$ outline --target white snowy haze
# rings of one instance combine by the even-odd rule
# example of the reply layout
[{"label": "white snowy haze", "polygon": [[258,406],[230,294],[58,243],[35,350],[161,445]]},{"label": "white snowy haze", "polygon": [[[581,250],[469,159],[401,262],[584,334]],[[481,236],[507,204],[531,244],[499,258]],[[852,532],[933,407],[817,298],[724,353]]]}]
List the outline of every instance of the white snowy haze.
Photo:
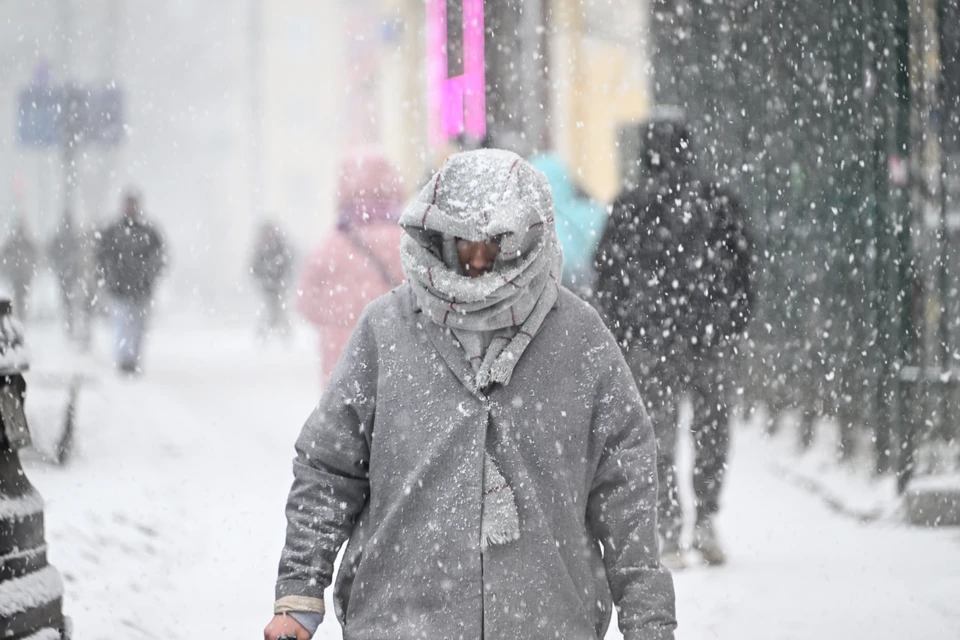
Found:
[{"label": "white snowy haze", "polygon": [[250,2],[239,0],[76,0],[5,0],[0,3],[0,222],[6,230],[13,219],[24,216],[36,241],[51,235],[62,213],[64,170],[60,151],[23,148],[16,141],[17,93],[43,74],[55,85],[67,78],[86,87],[115,83],[123,92],[126,138],[115,150],[92,144],[77,150],[73,210],[81,221],[99,228],[120,213],[122,191],[131,186],[141,191],[145,212],[167,237],[171,269],[162,289],[162,307],[199,306],[210,313],[248,299],[248,255],[256,222],[267,212],[301,241],[300,253],[329,225],[339,137],[338,124],[345,87],[340,80],[342,19],[340,2]]},{"label": "white snowy haze", "polygon": [[[574,379],[582,390],[600,388],[582,344],[606,344],[625,377],[630,366],[662,447],[676,434],[677,525],[672,541],[678,640],[960,640],[960,0],[484,0],[485,34],[446,36],[484,45],[483,63],[448,60],[435,9],[464,0],[0,0],[0,299],[12,295],[16,318],[3,318],[0,327],[23,329],[26,347],[12,356],[0,344],[0,365],[19,366],[28,358],[25,409],[34,444],[21,452],[24,470],[42,498],[46,557],[62,579],[63,609],[77,639],[259,638],[273,611],[295,440],[331,376],[345,387],[370,373],[369,425],[390,414],[418,464],[427,449],[410,445],[424,432],[459,434],[438,407],[454,392],[429,386],[451,373],[436,350],[381,368],[378,356],[415,344],[407,332],[353,355],[372,360],[333,370],[367,304],[401,283],[400,239],[428,217],[447,187],[428,181],[452,154],[482,146],[507,147],[531,162],[550,185],[563,277],[595,325],[567,331],[570,365],[525,376],[543,385],[509,410],[540,412]],[[123,94],[123,141],[34,149],[18,141],[19,97],[28,88],[66,84]],[[589,426],[569,418],[509,422],[510,444],[575,507],[555,470]],[[157,249],[148,233],[135,235],[119,222],[128,188],[139,194],[146,219],[163,236],[163,250],[131,268],[129,247]],[[53,249],[67,202],[88,244],[73,256],[73,282],[64,286]],[[468,226],[453,225],[422,248],[452,282]],[[704,521],[697,521],[697,491],[717,489],[720,511],[704,516],[725,563],[704,553]],[[11,500],[0,490],[0,543],[5,518],[35,515],[40,503]],[[371,460],[400,467],[398,454],[362,424]],[[0,636],[12,592],[4,564],[19,553],[0,548]],[[330,587],[317,640],[341,640]],[[504,234],[488,223],[478,240],[505,264]],[[530,454],[537,437],[554,437],[557,456]],[[465,98],[482,67],[484,110]],[[395,223],[421,192],[423,217]],[[714,420],[710,437],[690,433],[728,407],[730,420]],[[451,524],[425,519],[407,528],[455,531]],[[500,329],[469,336],[485,353]],[[312,445],[350,453],[333,435]],[[506,483],[526,503],[533,483]],[[503,272],[483,276],[513,296]],[[432,487],[392,483],[419,498]],[[939,49],[931,41],[937,18],[945,25]],[[749,279],[749,294],[718,299]],[[433,261],[420,270],[433,289]],[[614,622],[603,640],[623,637]]]}]

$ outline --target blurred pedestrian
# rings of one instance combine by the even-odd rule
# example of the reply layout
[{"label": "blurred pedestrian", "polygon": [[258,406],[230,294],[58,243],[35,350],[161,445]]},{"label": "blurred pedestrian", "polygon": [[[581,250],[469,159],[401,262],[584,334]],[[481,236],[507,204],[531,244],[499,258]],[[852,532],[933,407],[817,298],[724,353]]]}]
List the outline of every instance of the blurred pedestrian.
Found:
[{"label": "blurred pedestrian", "polygon": [[55,273],[59,289],[64,328],[68,336],[74,337],[79,316],[84,311],[79,308],[83,303],[80,286],[82,240],[70,210],[66,209],[56,230],[47,247],[47,256]]},{"label": "blurred pedestrian", "polygon": [[642,148],[640,161],[647,175],[637,188],[626,190],[617,197],[598,252],[598,297],[608,325],[620,341],[649,408],[658,439],[659,511],[663,561],[673,567],[683,566],[680,538],[683,522],[678,498],[675,459],[678,403],[688,395],[693,405],[692,433],[695,450],[693,479],[696,501],[696,519],[692,544],[709,564],[723,564],[727,558],[715,531],[714,516],[718,510],[729,445],[729,408],[735,341],[744,329],[752,306],[750,279],[751,248],[744,228],[746,215],[734,191],[700,175],[696,165],[690,130],[681,113],[666,111],[642,125]]},{"label": "blurred pedestrian", "polygon": [[337,228],[310,255],[301,275],[299,309],[303,316],[316,327],[319,335],[321,355],[321,387],[325,386],[357,321],[367,304],[400,284],[404,280],[399,258],[399,245],[403,234],[397,222],[404,200],[404,191],[399,170],[382,154],[372,149],[352,153],[342,161],[339,171]]},{"label": "blurred pedestrian", "polygon": [[38,259],[38,250],[30,234],[26,220],[21,217],[14,224],[0,250],[0,261],[5,276],[12,290],[12,301],[15,314],[22,320],[25,320],[29,311],[29,297],[31,285],[36,274]]},{"label": "blurred pedestrian", "polygon": [[264,221],[259,228],[251,262],[250,270],[260,289],[263,303],[258,314],[257,336],[261,339],[265,339],[272,333],[278,333],[283,337],[288,337],[290,330],[290,324],[286,310],[286,301],[293,270],[293,252],[283,231],[271,221]]},{"label": "blurred pedestrian", "polygon": [[615,605],[624,638],[672,640],[676,624],[672,577],[657,561],[655,440],[635,384],[618,346],[594,310],[559,284],[562,265],[549,186],[543,174],[515,154],[497,149],[454,154],[402,214],[402,260],[407,283],[367,306],[319,404],[301,431],[287,506],[287,536],[280,562],[273,618],[263,633],[266,640],[287,636],[308,640],[324,620],[324,590],[330,585],[340,546],[349,540],[340,563],[334,598],[345,638],[597,639],[605,637]]},{"label": "blurred pedestrian", "polygon": [[596,278],[595,262],[596,250],[605,226],[607,215],[604,207],[592,200],[588,194],[579,187],[574,177],[557,154],[534,155],[530,162],[546,176],[552,190],[556,212],[556,227],[564,257],[563,284],[582,297],[588,298],[592,295]]},{"label": "blurred pedestrian", "polygon": [[141,355],[144,337],[153,301],[155,286],[166,265],[166,253],[161,233],[143,216],[139,194],[130,190],[125,196],[122,217],[102,231],[97,249],[98,265],[104,280],[104,286],[110,297],[115,326],[115,354],[118,368],[126,374],[141,373]]}]

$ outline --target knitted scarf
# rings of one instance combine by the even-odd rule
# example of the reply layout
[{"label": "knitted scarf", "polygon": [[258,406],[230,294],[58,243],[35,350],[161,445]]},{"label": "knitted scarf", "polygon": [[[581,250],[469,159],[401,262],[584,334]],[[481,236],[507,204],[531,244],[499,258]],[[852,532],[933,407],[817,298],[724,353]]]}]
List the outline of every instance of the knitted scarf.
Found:
[{"label": "knitted scarf", "polygon": [[[562,255],[555,230],[552,194],[544,175],[514,153],[498,150],[482,150],[453,155],[401,215],[400,223],[407,233],[400,246],[403,269],[423,312],[434,322],[453,330],[474,370],[476,389],[484,389],[496,383],[507,386],[517,363],[557,301],[562,265]],[[481,547],[505,543],[520,537],[519,518],[514,494],[488,449],[484,459],[484,490],[482,510]],[[464,275],[457,256],[456,240],[482,241],[495,237],[500,239],[500,252],[490,273],[474,278]]]},{"label": "knitted scarf", "polygon": [[[548,183],[542,173],[514,153],[487,149],[453,155],[402,214],[399,222],[407,234],[400,245],[403,270],[423,311],[436,323],[451,328],[463,346],[472,365],[479,362],[475,382],[480,390],[494,383],[508,384],[515,366],[557,300],[562,267],[562,257],[554,225],[553,201]],[[456,238],[480,241],[499,236],[501,251],[491,272],[473,279],[462,272],[456,257]],[[480,332],[496,332],[486,350]]]}]

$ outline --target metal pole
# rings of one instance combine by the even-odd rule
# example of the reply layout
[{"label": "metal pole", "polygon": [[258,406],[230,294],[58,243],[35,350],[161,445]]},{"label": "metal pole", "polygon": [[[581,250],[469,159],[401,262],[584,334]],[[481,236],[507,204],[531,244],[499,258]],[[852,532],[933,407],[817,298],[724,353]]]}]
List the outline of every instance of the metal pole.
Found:
[{"label": "metal pole", "polygon": [[254,218],[264,213],[263,174],[264,170],[262,85],[263,81],[262,69],[263,59],[263,31],[264,7],[263,0],[249,0],[248,7],[249,30],[248,53],[248,71],[250,118],[251,124],[249,157],[250,185],[250,206]]},{"label": "metal pole", "polygon": [[[583,10],[580,0],[566,0],[565,4],[567,8],[569,20],[568,27],[568,41],[570,48],[572,86],[568,90],[570,94],[572,116],[571,120],[575,123],[584,122],[586,106],[584,100],[587,84],[585,65]],[[584,162],[587,149],[584,128],[575,126],[572,129],[570,155],[575,164],[579,165]]]},{"label": "metal pole", "polygon": [[[67,125],[61,133],[61,138],[60,142],[62,167],[63,209],[73,209],[74,188],[76,179],[75,164],[75,137],[70,114],[66,113],[66,119]],[[59,84],[66,86],[71,82],[70,34],[72,33],[72,21],[70,0],[57,0],[59,28],[59,62],[62,78]]]},{"label": "metal pole", "polygon": [[537,150],[543,150],[544,135],[546,128],[545,110],[546,105],[541,102],[542,90],[542,76],[543,54],[541,44],[544,36],[539,32],[542,24],[543,8],[541,0],[524,0],[519,11],[520,69],[520,78],[517,84],[520,112],[520,132],[525,141],[524,150],[527,154]]},{"label": "metal pole", "polygon": [[952,395],[951,391],[954,387],[954,382],[950,377],[952,373],[950,307],[946,302],[952,297],[949,291],[949,243],[947,217],[948,201],[948,185],[946,181],[946,151],[943,147],[949,130],[947,119],[949,111],[946,106],[942,68],[944,57],[942,37],[944,33],[942,20],[946,17],[941,11],[937,0],[933,0],[931,12],[936,22],[936,26],[933,30],[933,39],[936,49],[935,67],[933,71],[935,78],[931,81],[936,95],[936,109],[939,114],[934,143],[937,147],[936,179],[939,189],[939,227],[938,231],[939,253],[938,275],[939,307],[939,351],[940,367],[943,375],[939,403],[941,417],[939,437],[949,438],[948,430],[953,427]]},{"label": "metal pole", "polygon": [[[940,302],[932,296],[939,290],[936,264],[939,256],[937,230],[939,221],[938,208],[940,188],[941,152],[937,131],[933,121],[938,106],[939,48],[937,22],[936,0],[912,0],[910,7],[911,42],[910,53],[911,89],[916,107],[912,113],[911,186],[911,206],[919,216],[914,225],[917,235],[914,249],[922,269],[922,295],[919,308],[917,349],[919,372],[915,387],[921,392],[917,408],[923,412],[931,406],[930,390],[935,387],[942,389],[937,377],[931,378],[930,373],[943,364],[938,346],[939,323],[932,322],[929,312],[931,303]],[[898,488],[905,489],[915,471],[916,450],[922,437],[920,420],[912,410],[901,444]],[[936,410],[942,406],[938,401]]]},{"label": "metal pole", "polygon": [[519,10],[515,0],[505,0],[491,4],[486,11],[485,54],[488,74],[487,93],[488,119],[488,135],[493,146],[515,146],[523,132],[521,92],[523,70],[528,66],[519,62],[522,55],[522,37]]},{"label": "metal pole", "polygon": [[[541,31],[543,12],[542,0],[506,0],[486,5],[486,38],[485,49],[488,77],[487,101],[489,122],[488,135],[495,146],[502,146],[525,155],[543,147],[546,139],[547,105],[540,102],[545,80],[543,51],[544,35]],[[580,11],[579,6],[575,6],[574,11]]]},{"label": "metal pole", "polygon": [[[908,165],[908,184],[899,196],[900,216],[897,223],[898,255],[899,260],[898,283],[900,301],[899,361],[902,369],[916,354],[919,345],[914,324],[913,304],[916,293],[913,233],[916,203],[912,195],[917,176],[912,161]],[[896,28],[898,117],[898,148],[904,158],[910,158],[918,145],[914,138],[915,104],[918,99],[917,90],[911,82],[911,74],[914,68],[911,52],[916,37],[912,32],[911,5],[909,0],[897,0]],[[913,389],[901,376],[898,407],[899,447],[897,465],[898,490],[902,492],[906,487],[912,472],[916,425],[915,414],[916,404]]]},{"label": "metal pole", "polygon": [[[19,459],[18,450],[30,444],[30,436],[24,408],[27,386],[22,374],[27,370],[22,333],[8,321],[12,311],[9,299],[0,299],[0,378],[0,508],[0,556],[4,559],[0,567],[0,590],[4,594],[3,610],[0,620],[0,638],[54,638],[68,640],[67,626],[62,613],[62,581],[56,570],[47,563],[44,535],[44,516],[42,499],[25,474]],[[43,588],[30,588],[30,582],[44,584]]]},{"label": "metal pole", "polygon": [[892,257],[890,214],[891,190],[888,167],[891,145],[895,135],[893,93],[895,68],[891,61],[893,39],[890,25],[891,9],[889,0],[876,4],[869,0],[863,0],[864,11],[868,12],[870,28],[868,38],[876,42],[870,64],[876,72],[873,116],[871,120],[873,147],[873,168],[875,196],[873,229],[875,249],[874,276],[876,287],[874,302],[874,316],[876,321],[878,361],[876,394],[877,418],[874,433],[875,473],[889,472],[893,429],[895,370],[893,358],[895,325],[891,320],[891,282],[889,265]]},{"label": "metal pole", "polygon": [[[121,55],[120,38],[124,3],[120,0],[107,0],[106,5],[105,30],[101,54],[100,66],[105,86],[112,84],[120,86],[120,82],[118,66]],[[116,147],[111,147],[103,152],[100,170],[103,175],[99,177],[99,188],[92,201],[94,205],[89,209],[87,219],[89,227],[96,228],[101,222],[100,218],[103,214],[113,203],[108,198],[110,182],[110,176],[113,172],[118,153]]]}]

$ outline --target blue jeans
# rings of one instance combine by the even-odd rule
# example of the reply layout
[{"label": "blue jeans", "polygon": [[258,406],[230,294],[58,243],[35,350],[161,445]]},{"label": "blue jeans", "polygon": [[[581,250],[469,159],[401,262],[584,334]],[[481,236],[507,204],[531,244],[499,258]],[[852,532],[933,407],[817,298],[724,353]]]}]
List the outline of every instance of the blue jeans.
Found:
[{"label": "blue jeans", "polygon": [[115,336],[114,348],[117,365],[124,370],[133,371],[139,368],[141,351],[151,301],[146,300],[114,299],[113,304],[113,313]]}]

